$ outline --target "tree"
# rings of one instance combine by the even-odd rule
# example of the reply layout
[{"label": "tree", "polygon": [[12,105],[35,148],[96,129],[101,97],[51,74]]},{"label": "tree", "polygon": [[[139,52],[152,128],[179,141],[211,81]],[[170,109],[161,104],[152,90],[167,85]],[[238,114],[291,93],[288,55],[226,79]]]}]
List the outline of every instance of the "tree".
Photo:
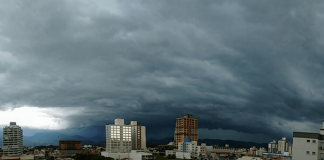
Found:
[{"label": "tree", "polygon": [[95,154],[77,154],[76,156],[76,160],[114,160],[114,159],[110,157],[106,157]]},{"label": "tree", "polygon": [[53,156],[52,156],[47,159],[49,160],[55,160]]},{"label": "tree", "polygon": [[168,158],[161,156],[157,156],[156,155],[155,160],[166,160]]},{"label": "tree", "polygon": [[173,154],[169,154],[167,157],[167,159],[176,159],[176,156]]}]

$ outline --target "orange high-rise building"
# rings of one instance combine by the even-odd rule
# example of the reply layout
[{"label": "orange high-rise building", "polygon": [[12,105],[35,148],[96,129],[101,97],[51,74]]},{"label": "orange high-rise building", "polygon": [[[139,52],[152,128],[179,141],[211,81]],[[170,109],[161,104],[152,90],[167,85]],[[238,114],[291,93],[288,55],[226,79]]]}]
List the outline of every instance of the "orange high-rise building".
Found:
[{"label": "orange high-rise building", "polygon": [[193,116],[189,114],[184,114],[184,117],[178,118],[176,120],[175,132],[174,137],[174,145],[177,149],[178,147],[178,142],[184,142],[184,138],[186,137],[190,137],[190,140],[193,141],[198,141],[198,126],[197,119],[191,117]]}]

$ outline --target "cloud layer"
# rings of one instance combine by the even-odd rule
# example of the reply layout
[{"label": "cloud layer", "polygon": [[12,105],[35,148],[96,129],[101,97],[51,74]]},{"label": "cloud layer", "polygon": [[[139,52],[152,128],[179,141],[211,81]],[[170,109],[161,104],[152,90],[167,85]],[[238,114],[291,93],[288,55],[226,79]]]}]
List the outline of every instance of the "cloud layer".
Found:
[{"label": "cloud layer", "polygon": [[[80,127],[110,124],[116,118],[123,118],[127,121],[138,120],[140,124],[146,125],[149,134],[160,137],[173,136],[175,118],[187,113],[193,114],[199,121],[199,128],[238,132],[260,135],[270,138],[290,137],[293,131],[317,131],[323,118],[324,90],[323,79],[324,43],[322,27],[324,16],[322,9],[323,3],[298,1],[277,1],[273,2],[259,1],[136,1],[76,1],[14,1],[0,5],[0,82],[0,110],[25,106],[44,108],[59,107],[81,109],[79,114],[59,117],[69,121],[69,127]],[[161,133],[161,126],[165,132]]]}]

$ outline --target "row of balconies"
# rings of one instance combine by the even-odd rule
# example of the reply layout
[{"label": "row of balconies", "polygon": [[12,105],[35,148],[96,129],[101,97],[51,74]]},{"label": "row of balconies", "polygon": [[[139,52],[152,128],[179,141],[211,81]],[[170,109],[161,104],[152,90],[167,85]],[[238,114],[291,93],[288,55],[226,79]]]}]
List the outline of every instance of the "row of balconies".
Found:
[{"label": "row of balconies", "polygon": [[177,122],[176,125],[197,125],[197,123],[193,122]]},{"label": "row of balconies", "polygon": [[197,126],[197,123],[190,122],[192,123],[188,122],[190,123],[184,122],[179,122],[175,124],[178,125],[193,125]]},{"label": "row of balconies", "polygon": [[23,146],[14,145],[10,145],[8,146],[4,146],[3,149],[7,149],[16,148],[21,148]]},{"label": "row of balconies", "polygon": [[184,125],[197,125],[197,123],[193,122],[177,122],[176,125],[181,125],[179,124]]},{"label": "row of balconies", "polygon": [[22,131],[21,128],[9,128],[5,127],[4,129],[3,127],[3,130],[10,131]]},{"label": "row of balconies", "polygon": [[199,131],[196,130],[175,130],[175,133],[182,132],[186,132],[186,133],[190,132],[194,133]]},{"label": "row of balconies", "polygon": [[183,131],[190,132],[199,132],[196,130],[192,130],[180,129],[176,129],[175,132],[181,132],[179,131],[185,132]]},{"label": "row of balconies", "polygon": [[[188,134],[188,132],[175,132],[176,135],[184,134]],[[198,133],[195,133],[191,132],[190,135],[198,135]]]}]

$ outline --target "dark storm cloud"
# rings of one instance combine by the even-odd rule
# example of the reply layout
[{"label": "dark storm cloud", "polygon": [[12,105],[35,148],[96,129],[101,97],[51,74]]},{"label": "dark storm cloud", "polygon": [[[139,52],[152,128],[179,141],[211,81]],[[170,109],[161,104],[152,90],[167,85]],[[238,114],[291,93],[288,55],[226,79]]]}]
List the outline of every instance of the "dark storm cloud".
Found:
[{"label": "dark storm cloud", "polygon": [[[15,1],[8,4],[2,4],[0,11],[1,16],[0,21],[0,102],[3,109],[7,106],[66,107],[87,107],[84,113],[64,118],[70,121],[72,127],[110,124],[114,118],[125,118],[126,122],[136,120],[147,126],[148,132],[158,134],[159,128],[163,127],[167,135],[172,136],[175,119],[185,113],[192,114],[199,119],[199,128],[232,130],[254,134],[259,133],[271,137],[290,136],[292,130],[299,130],[298,125],[320,123],[323,112],[323,65],[323,42],[321,27],[323,23],[323,14],[319,6],[324,4],[299,1],[274,1],[270,3],[266,1],[170,1],[163,2],[141,1],[132,2],[124,1],[97,2],[63,1]],[[287,122],[293,122],[296,126],[289,126]]]}]

